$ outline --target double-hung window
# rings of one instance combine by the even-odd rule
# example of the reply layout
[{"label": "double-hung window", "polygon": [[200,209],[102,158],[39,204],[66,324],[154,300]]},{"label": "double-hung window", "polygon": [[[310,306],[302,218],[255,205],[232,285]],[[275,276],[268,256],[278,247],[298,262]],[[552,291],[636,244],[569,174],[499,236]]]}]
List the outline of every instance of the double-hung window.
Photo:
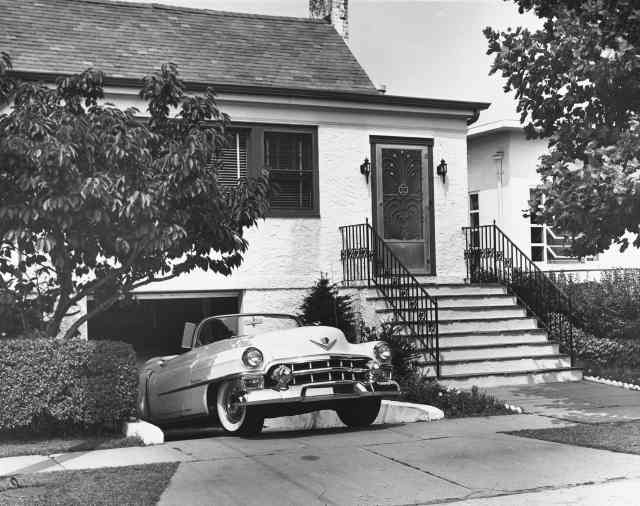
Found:
[{"label": "double-hung window", "polygon": [[478,193],[469,193],[469,219],[470,227],[475,229],[471,231],[471,247],[479,247],[479,228],[480,224],[479,195]]},{"label": "double-hung window", "polygon": [[317,133],[316,127],[305,127],[258,125],[242,125],[234,126],[228,133],[229,143],[221,152],[222,166],[219,170],[219,181],[225,185],[235,184],[239,178],[256,176],[262,169],[268,170],[273,191],[271,202],[270,216],[289,216],[294,217],[319,216]]}]

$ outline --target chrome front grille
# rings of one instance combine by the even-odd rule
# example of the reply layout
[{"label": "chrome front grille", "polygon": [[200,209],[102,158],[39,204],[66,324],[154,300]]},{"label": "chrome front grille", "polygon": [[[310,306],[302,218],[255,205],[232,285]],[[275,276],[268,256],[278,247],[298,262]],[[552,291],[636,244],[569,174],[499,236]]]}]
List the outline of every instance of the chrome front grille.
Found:
[{"label": "chrome front grille", "polygon": [[291,363],[285,362],[274,365],[267,374],[267,378],[272,382],[271,377],[271,373],[276,366],[285,365],[291,369],[293,378],[290,385],[302,385],[318,383],[349,381],[358,382],[368,382],[369,378],[367,364],[370,359],[363,357],[336,357],[332,356],[327,359],[304,362]]}]

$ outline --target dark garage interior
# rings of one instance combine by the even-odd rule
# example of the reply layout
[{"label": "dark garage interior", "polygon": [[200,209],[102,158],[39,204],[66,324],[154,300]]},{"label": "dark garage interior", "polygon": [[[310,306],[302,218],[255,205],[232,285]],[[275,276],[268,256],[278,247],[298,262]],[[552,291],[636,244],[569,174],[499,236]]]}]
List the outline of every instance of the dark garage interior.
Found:
[{"label": "dark garage interior", "polygon": [[[125,341],[133,346],[140,361],[155,356],[177,354],[181,352],[181,340],[185,321],[196,323],[208,316],[235,313],[239,310],[239,302],[237,297],[211,297],[207,298],[166,298],[123,301],[116,304],[106,311],[92,318],[88,323],[88,339],[104,339]],[[88,302],[88,311],[92,309],[92,301]]]}]

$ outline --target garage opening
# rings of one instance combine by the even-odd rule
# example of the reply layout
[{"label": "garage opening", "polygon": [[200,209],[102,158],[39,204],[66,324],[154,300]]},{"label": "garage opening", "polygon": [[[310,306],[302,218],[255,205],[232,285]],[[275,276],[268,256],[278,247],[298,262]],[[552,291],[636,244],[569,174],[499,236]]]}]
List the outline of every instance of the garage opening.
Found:
[{"label": "garage opening", "polygon": [[[133,300],[119,302],[106,311],[92,318],[88,323],[88,339],[104,339],[125,341],[134,347],[140,362],[154,356],[182,353],[181,342],[185,322],[196,323],[208,316],[237,313],[239,309],[239,295],[213,296],[209,293],[205,296],[190,296],[186,294],[143,294]],[[90,312],[94,302],[88,301],[88,309]]]}]

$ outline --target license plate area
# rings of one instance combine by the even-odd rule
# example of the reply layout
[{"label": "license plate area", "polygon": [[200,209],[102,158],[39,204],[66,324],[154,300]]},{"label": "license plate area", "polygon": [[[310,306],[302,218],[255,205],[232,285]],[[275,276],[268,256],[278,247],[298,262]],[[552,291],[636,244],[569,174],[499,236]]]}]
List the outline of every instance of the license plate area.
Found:
[{"label": "license plate area", "polygon": [[334,394],[334,390],[333,387],[310,387],[306,389],[305,396],[306,397],[329,396]]}]

